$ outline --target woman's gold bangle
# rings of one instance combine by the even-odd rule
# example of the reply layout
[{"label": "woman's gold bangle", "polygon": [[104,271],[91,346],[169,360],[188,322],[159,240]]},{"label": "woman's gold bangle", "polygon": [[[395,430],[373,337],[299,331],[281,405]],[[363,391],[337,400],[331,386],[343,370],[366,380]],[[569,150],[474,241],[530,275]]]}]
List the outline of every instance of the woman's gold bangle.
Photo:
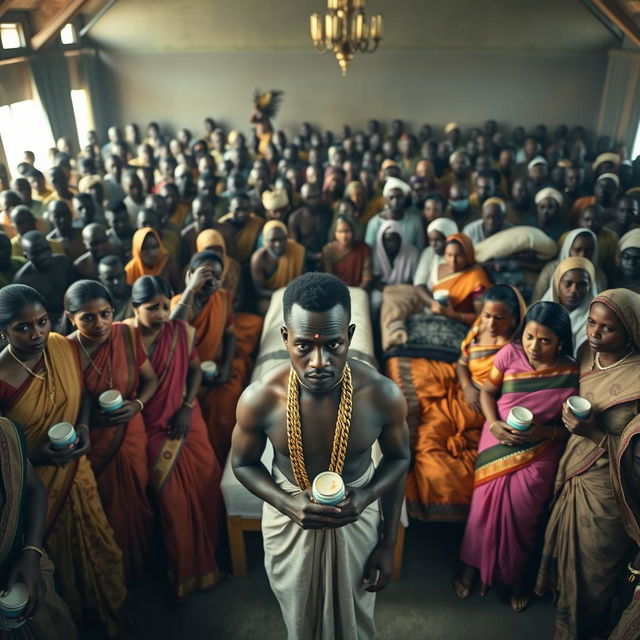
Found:
[{"label": "woman's gold bangle", "polygon": [[144,403],[139,399],[138,398],[134,399],[134,402],[138,403],[140,407],[140,411],[143,411],[144,407]]},{"label": "woman's gold bangle", "polygon": [[183,404],[183,406],[188,407],[186,408],[194,409],[195,404],[193,403],[195,402],[190,402],[184,401]]},{"label": "woman's gold bangle", "polygon": [[602,449],[606,449],[606,442],[608,437],[608,433],[605,432],[604,436],[598,444],[598,447]]},{"label": "woman's gold bangle", "polygon": [[33,551],[37,553],[41,558],[44,557],[44,550],[41,548],[34,545],[27,545],[22,548],[21,552],[28,551]]},{"label": "woman's gold bangle", "polygon": [[627,569],[629,570],[628,582],[632,583],[636,581],[638,575],[639,577],[640,575],[640,570],[634,568],[629,561]]}]

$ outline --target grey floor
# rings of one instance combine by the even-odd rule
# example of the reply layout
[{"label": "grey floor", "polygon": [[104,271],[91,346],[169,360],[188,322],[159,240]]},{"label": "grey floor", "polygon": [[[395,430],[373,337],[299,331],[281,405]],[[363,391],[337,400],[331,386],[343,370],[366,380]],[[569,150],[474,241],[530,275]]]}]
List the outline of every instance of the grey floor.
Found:
[{"label": "grey floor", "polygon": [[[413,523],[407,531],[402,579],[379,594],[376,609],[376,621],[379,639],[434,640],[542,640],[552,638],[553,607],[550,601],[534,600],[527,610],[517,614],[511,611],[496,588],[485,599],[475,595],[463,602],[457,599],[451,588],[451,578],[456,569],[461,527],[452,525]],[[234,640],[257,638],[261,640],[280,640],[286,638],[277,603],[270,590],[262,565],[261,537],[259,533],[246,533],[249,550],[249,573],[247,578],[226,580],[211,593],[193,595],[181,606],[170,605],[163,593],[162,581],[151,582],[132,589],[130,608],[137,618],[138,626],[125,636],[126,640],[211,640],[215,639]],[[81,637],[87,640],[99,639],[99,634],[84,632]]]}]

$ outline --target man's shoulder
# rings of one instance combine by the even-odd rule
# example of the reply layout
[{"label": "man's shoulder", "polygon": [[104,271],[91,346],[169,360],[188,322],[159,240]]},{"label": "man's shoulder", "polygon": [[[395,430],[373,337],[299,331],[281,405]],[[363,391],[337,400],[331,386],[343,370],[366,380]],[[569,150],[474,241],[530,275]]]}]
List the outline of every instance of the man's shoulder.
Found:
[{"label": "man's shoulder", "polygon": [[286,362],[270,370],[259,379],[248,386],[241,395],[238,407],[239,421],[255,422],[265,416],[286,398],[288,376],[290,368],[290,363]]},{"label": "man's shoulder", "polygon": [[[76,260],[73,261],[74,266],[81,266],[88,262],[91,257],[91,255],[89,251],[88,251],[83,254],[79,256]],[[62,256],[65,257],[66,259],[66,256]]]},{"label": "man's shoulder", "polygon": [[368,365],[355,359],[350,359],[349,363],[352,370],[352,375],[356,392],[363,391],[367,391],[367,396],[371,395],[385,403],[401,400],[403,396],[398,386],[389,378],[383,375]]}]

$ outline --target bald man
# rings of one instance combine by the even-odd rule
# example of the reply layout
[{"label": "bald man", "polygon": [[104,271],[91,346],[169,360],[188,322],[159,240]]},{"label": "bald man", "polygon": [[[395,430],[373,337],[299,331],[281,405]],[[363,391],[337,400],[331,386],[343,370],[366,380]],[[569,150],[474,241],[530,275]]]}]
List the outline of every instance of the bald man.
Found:
[{"label": "bald man", "polygon": [[[37,220],[30,209],[25,205],[20,205],[12,209],[10,218],[16,235],[11,239],[12,251],[12,256],[19,257],[23,256],[21,241],[21,237],[26,233],[30,231],[39,230],[37,227]],[[64,254],[64,248],[61,243],[55,240],[47,240],[53,253]]]},{"label": "bald man", "polygon": [[81,229],[74,227],[72,223],[72,212],[68,203],[64,200],[54,200],[49,203],[47,210],[48,218],[55,228],[47,235],[47,239],[59,241],[63,246],[66,254],[73,262],[85,252]]},{"label": "bald man", "polygon": [[99,271],[98,267],[100,260],[108,255],[116,253],[117,249],[109,243],[106,227],[98,223],[93,223],[88,225],[83,229],[82,234],[83,242],[86,249],[85,253],[75,260],[73,264],[80,278],[86,279],[99,280]]}]

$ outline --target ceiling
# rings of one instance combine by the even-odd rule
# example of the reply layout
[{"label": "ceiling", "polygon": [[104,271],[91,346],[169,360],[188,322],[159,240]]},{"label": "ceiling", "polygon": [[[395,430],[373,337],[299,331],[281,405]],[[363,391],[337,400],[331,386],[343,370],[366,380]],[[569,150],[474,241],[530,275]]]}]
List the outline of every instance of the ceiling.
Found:
[{"label": "ceiling", "polygon": [[[44,34],[37,43],[41,46],[56,33],[56,19],[63,13],[81,15],[85,24],[93,18],[100,17],[89,32],[94,41],[105,48],[122,51],[167,52],[282,50],[308,49],[310,45],[308,30],[309,13],[326,9],[326,0],[116,0],[0,0],[0,16],[10,10],[28,10],[36,33]],[[618,25],[618,34],[625,33],[640,46],[640,0],[475,0],[366,0],[367,13],[383,13],[385,21],[384,47],[390,49],[468,50],[596,53],[619,45],[619,40],[599,17]]]},{"label": "ceiling", "polygon": [[[379,12],[384,14],[385,22],[384,48],[393,49],[418,48],[439,49],[600,52],[617,45],[613,35],[580,0],[452,0],[367,0],[366,7],[369,14]],[[107,48],[136,51],[193,51],[281,49],[307,49],[310,45],[308,28],[309,14],[315,11],[322,12],[327,4],[322,0],[154,0],[152,11],[149,0],[120,0],[91,30],[91,37]]]}]

